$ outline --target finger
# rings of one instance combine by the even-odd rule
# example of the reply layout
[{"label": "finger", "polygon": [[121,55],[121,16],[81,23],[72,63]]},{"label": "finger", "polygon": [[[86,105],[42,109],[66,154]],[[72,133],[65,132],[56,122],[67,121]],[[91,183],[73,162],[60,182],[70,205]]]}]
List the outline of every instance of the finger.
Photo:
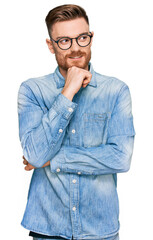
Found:
[{"label": "finger", "polygon": [[88,80],[84,80],[82,84],[82,86],[86,86],[91,82]]},{"label": "finger", "polygon": [[29,169],[28,165],[23,168],[27,171],[29,171]]},{"label": "finger", "polygon": [[23,164],[26,165],[28,164],[28,161],[27,160],[23,160]]},{"label": "finger", "polygon": [[24,168],[26,171],[30,171],[31,169],[30,170],[27,166]]},{"label": "finger", "polygon": [[91,75],[90,73],[86,75],[83,81],[83,82],[86,81],[90,82],[92,77],[92,73]]},{"label": "finger", "polygon": [[33,169],[29,164],[24,168],[26,171],[29,171]]},{"label": "finger", "polygon": [[82,86],[84,89],[87,85],[88,84],[83,84]]},{"label": "finger", "polygon": [[83,82],[83,84],[88,84],[90,81],[87,79],[86,78]]},{"label": "finger", "polygon": [[23,155],[22,157],[26,162],[27,160]]},{"label": "finger", "polygon": [[89,72],[87,72],[86,77],[86,78],[91,79],[92,78],[92,74]]},{"label": "finger", "polygon": [[30,170],[35,169],[35,167],[29,163],[28,163],[26,167],[25,166],[26,170]]}]

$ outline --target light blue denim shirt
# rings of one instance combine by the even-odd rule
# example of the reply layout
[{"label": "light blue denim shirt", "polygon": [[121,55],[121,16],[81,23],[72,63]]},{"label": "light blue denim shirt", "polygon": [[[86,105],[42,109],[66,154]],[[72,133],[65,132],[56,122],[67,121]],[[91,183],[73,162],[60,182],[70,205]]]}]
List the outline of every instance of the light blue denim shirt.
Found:
[{"label": "light blue denim shirt", "polygon": [[[119,206],[117,190],[117,173],[127,172],[130,167],[133,150],[135,132],[133,124],[133,117],[131,107],[131,98],[128,86],[122,81],[116,78],[102,75],[94,71],[91,63],[89,63],[90,71],[92,74],[92,79],[86,88],[81,88],[71,101],[61,93],[65,83],[65,80],[57,67],[54,73],[42,77],[29,79],[21,83],[18,94],[19,135],[24,155],[28,162],[37,168],[33,172],[29,190],[26,208],[21,224],[27,229],[38,233],[53,236],[60,236],[69,239],[73,236],[74,239],[100,239],[104,238],[113,239],[113,237],[119,230]],[[48,161],[50,161],[50,166],[40,168]]]}]

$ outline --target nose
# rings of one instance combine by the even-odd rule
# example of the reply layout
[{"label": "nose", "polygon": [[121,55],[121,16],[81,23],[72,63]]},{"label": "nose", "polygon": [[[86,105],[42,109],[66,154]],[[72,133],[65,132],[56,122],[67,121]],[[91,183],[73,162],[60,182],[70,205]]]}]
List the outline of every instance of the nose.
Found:
[{"label": "nose", "polygon": [[72,39],[72,43],[71,50],[76,51],[77,51],[81,48],[80,47],[77,42],[76,39]]}]

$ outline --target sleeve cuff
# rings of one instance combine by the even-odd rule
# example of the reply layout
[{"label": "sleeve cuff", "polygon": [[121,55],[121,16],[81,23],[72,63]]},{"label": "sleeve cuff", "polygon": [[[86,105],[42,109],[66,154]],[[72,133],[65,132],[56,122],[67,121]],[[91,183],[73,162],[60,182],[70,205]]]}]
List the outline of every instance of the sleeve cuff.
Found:
[{"label": "sleeve cuff", "polygon": [[51,172],[56,173],[57,171],[57,173],[61,171],[62,171],[62,166],[65,162],[64,153],[64,148],[61,148],[59,152],[54,156],[50,162],[50,168]]},{"label": "sleeve cuff", "polygon": [[[75,166],[75,168],[68,167],[69,164],[66,163],[65,152],[65,147],[63,146],[60,150],[54,157],[50,162],[50,171],[53,173],[58,173],[63,172],[68,173],[79,174],[77,175],[85,174],[88,172],[81,170],[80,171],[80,167]],[[90,173],[89,171],[88,175]],[[91,173],[92,175],[92,172]]]},{"label": "sleeve cuff", "polygon": [[77,107],[78,104],[71,101],[67,98],[61,93],[56,97],[55,103],[54,101],[53,108],[54,108],[56,112],[61,113],[67,120],[70,117]]}]

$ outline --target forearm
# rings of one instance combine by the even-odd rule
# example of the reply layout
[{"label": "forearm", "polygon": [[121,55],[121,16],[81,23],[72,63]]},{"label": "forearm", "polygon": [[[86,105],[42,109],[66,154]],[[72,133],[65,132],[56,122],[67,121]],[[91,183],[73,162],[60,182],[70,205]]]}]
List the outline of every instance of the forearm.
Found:
[{"label": "forearm", "polygon": [[68,147],[62,146],[63,150],[58,152],[55,156],[51,161],[50,167],[52,172],[56,172],[59,168],[61,172],[76,173],[81,172],[82,174],[89,175],[111,174],[115,173],[124,172],[128,171],[130,167],[132,154],[133,150],[134,138],[133,136],[129,137],[125,137],[121,139],[125,142],[120,144],[120,146],[114,146],[109,144],[105,145],[103,144],[97,147],[90,148],[78,147]]},{"label": "forearm", "polygon": [[24,86],[24,93],[22,87],[19,92],[18,104],[19,108],[18,107],[19,121],[19,132],[21,144],[23,149],[23,153],[28,162],[35,167],[41,167],[55,155],[59,150],[61,146],[63,139],[65,135],[66,129],[73,114],[78,104],[72,102],[68,99],[62,94],[59,94],[55,99],[50,109],[44,113],[35,100],[33,96],[27,97],[29,93]]}]

